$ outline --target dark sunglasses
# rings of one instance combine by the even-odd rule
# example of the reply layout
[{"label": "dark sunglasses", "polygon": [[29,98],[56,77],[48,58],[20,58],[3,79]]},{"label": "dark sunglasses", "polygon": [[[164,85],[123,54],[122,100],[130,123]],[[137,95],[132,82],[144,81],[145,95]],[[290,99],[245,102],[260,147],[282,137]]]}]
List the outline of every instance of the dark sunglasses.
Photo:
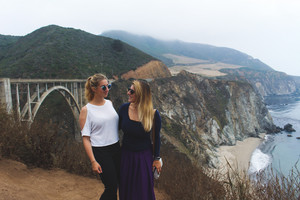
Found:
[{"label": "dark sunglasses", "polygon": [[135,91],[130,88],[127,89],[128,91],[131,95],[135,93]]},{"label": "dark sunglasses", "polygon": [[111,84],[107,84],[109,85],[104,85],[100,86],[103,91],[107,91],[106,90],[107,87],[109,91],[111,88]]}]

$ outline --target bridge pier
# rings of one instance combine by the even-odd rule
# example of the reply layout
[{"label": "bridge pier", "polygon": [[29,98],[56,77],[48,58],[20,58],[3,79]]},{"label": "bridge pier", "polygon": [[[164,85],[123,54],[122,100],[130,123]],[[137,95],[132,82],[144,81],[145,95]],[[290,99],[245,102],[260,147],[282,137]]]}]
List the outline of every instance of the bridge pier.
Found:
[{"label": "bridge pier", "polygon": [[0,103],[4,105],[6,107],[6,111],[9,113],[12,113],[12,107],[13,109],[12,103],[11,86],[10,79],[8,78],[0,78]]}]

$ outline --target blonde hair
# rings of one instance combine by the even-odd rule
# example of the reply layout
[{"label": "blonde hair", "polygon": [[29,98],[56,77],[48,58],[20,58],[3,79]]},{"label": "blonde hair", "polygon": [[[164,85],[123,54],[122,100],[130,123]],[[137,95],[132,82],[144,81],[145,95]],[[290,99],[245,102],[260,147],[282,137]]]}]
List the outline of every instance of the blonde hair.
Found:
[{"label": "blonde hair", "polygon": [[138,80],[136,80],[132,83],[135,89],[136,100],[135,104],[137,105],[138,111],[138,116],[143,126],[145,131],[148,132],[151,130],[153,123],[154,112],[153,109],[152,97],[149,84],[147,82]]},{"label": "blonde hair", "polygon": [[85,97],[88,102],[91,102],[89,101],[93,100],[95,92],[92,90],[92,86],[93,88],[97,88],[97,87],[100,81],[105,80],[105,79],[108,80],[106,76],[100,73],[96,74],[93,74],[95,75],[89,77],[86,82],[85,85]]}]

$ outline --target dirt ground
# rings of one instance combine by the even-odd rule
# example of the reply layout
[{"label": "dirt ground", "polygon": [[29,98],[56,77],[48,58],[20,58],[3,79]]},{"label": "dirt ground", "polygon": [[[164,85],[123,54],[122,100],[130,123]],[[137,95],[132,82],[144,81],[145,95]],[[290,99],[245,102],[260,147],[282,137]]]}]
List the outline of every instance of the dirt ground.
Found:
[{"label": "dirt ground", "polygon": [[[71,174],[63,170],[59,169],[46,170],[38,168],[29,169],[27,166],[22,163],[16,161],[5,159],[0,159],[0,200],[64,200],[68,199],[77,200],[98,200],[104,189],[103,185],[99,179],[84,177],[77,175]],[[165,200],[169,199],[168,196],[160,191],[155,190],[156,198],[158,200]]]}]

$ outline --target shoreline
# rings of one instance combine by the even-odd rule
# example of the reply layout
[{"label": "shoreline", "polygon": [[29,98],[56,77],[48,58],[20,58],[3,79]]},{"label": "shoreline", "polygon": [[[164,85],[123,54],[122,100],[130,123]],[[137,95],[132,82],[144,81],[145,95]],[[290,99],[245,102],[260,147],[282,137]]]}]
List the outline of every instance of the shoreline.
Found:
[{"label": "shoreline", "polygon": [[[219,164],[217,168],[219,170],[222,172],[224,171],[225,173],[229,170],[231,165],[231,171],[234,170],[242,171],[247,172],[250,166],[250,163],[252,154],[257,147],[264,141],[264,138],[265,134],[263,133],[259,135],[259,138],[250,137],[245,139],[242,141],[237,141],[235,146],[220,146],[217,151],[217,155],[219,160]],[[230,166],[228,164],[229,162]]]}]

